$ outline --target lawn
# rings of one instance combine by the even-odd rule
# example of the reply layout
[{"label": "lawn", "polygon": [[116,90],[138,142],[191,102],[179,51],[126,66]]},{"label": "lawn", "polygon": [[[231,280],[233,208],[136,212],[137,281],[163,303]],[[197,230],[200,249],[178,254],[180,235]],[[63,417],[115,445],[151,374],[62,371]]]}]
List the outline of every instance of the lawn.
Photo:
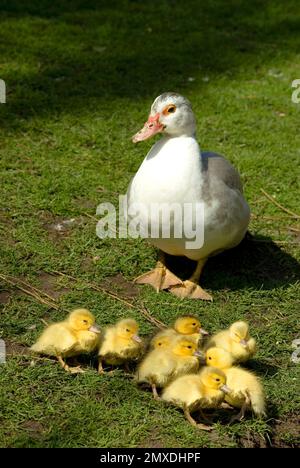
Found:
[{"label": "lawn", "polygon": [[[299,444],[299,366],[291,361],[292,341],[300,337],[299,320],[300,301],[299,132],[300,105],[292,102],[292,81],[300,77],[300,13],[298,0],[247,1],[243,0],[172,1],[88,0],[0,0],[0,76],[7,84],[7,104],[0,104],[1,202],[0,210],[1,246],[0,298],[1,308],[0,337],[6,341],[7,362],[0,365],[0,445],[7,447],[295,447]],[[181,301],[167,293],[157,294],[151,288],[132,285],[132,279],[155,265],[156,250],[140,239],[99,239],[96,235],[96,205],[105,201],[117,203],[153,141],[132,145],[131,137],[145,121],[153,98],[167,90],[180,92],[191,100],[198,122],[198,137],[201,147],[224,154],[240,171],[252,213],[249,237],[237,248],[210,260],[204,271],[202,285],[214,296],[214,302]],[[99,378],[93,357],[84,359],[85,374],[70,377],[52,359],[34,358],[28,349],[47,323],[64,318],[68,311],[82,305],[93,311],[101,327],[130,315],[139,321],[141,335],[149,335],[157,329],[146,313],[169,325],[177,315],[187,312],[198,314],[205,328],[212,333],[239,319],[247,320],[259,345],[257,356],[248,365],[262,377],[267,396],[268,418],[264,421],[248,418],[240,424],[229,425],[226,413],[218,416],[212,433],[205,433],[190,427],[179,410],[154,401],[149,392],[138,389],[122,371]]]}]

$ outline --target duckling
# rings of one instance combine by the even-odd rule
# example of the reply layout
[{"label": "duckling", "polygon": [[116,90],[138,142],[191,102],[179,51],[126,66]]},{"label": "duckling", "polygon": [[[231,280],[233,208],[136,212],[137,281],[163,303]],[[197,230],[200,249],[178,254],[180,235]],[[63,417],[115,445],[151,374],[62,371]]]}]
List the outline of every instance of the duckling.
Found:
[{"label": "duckling", "polygon": [[161,332],[154,336],[151,341],[151,347],[154,349],[166,349],[170,348],[173,341],[174,341],[174,337],[172,338],[171,336],[163,334],[163,332]]},{"label": "duckling", "polygon": [[88,309],[76,309],[69,314],[66,320],[53,324],[47,327],[37,341],[30,349],[35,352],[57,357],[60,364],[66,371],[73,373],[84,372],[78,367],[69,367],[64,360],[66,358],[76,356],[83,353],[89,353],[95,351],[99,344],[100,330],[95,323],[95,317]]},{"label": "duckling", "polygon": [[152,347],[157,337],[168,336],[171,338],[177,337],[178,335],[182,335],[186,336],[195,340],[198,345],[201,341],[203,336],[208,335],[208,332],[204,329],[202,327],[199,319],[192,315],[185,315],[178,318],[173,325],[173,327],[162,331],[157,334],[150,343]]},{"label": "duckling", "polygon": [[243,321],[239,321],[232,324],[229,329],[225,330],[213,335],[205,347],[206,350],[212,347],[218,347],[222,348],[231,353],[234,363],[244,362],[251,358],[255,354],[256,350],[256,342],[254,338],[250,337],[249,332],[249,327],[247,323]]},{"label": "duckling", "polygon": [[203,408],[218,408],[224,399],[225,393],[230,393],[230,388],[227,387],[225,374],[220,369],[205,367],[200,373],[181,376],[169,384],[163,391],[162,396],[162,400],[172,403],[182,408],[185,416],[189,423],[194,426],[204,430],[211,430],[212,428],[204,424],[198,424],[191,415],[191,413],[199,410],[201,416],[206,419],[202,412]]},{"label": "duckling", "polygon": [[232,392],[225,397],[225,401],[232,406],[241,409],[240,413],[232,418],[231,421],[236,420],[240,420],[244,418],[245,411],[248,409],[252,409],[255,415],[259,417],[263,417],[266,416],[264,391],[261,382],[253,373],[239,367],[233,366],[233,359],[231,354],[221,348],[214,347],[207,350],[206,355],[206,361],[207,365],[219,368],[224,372],[227,378],[227,385],[231,388]]},{"label": "duckling", "polygon": [[99,348],[98,357],[98,373],[100,374],[104,373],[103,362],[113,366],[124,365],[128,372],[128,362],[138,360],[141,356],[143,352],[143,344],[142,340],[138,335],[138,325],[136,321],[130,318],[119,320],[114,326],[112,326],[107,328],[104,332],[102,341]]},{"label": "duckling", "polygon": [[[157,388],[166,386],[171,379],[189,372],[197,372],[199,365],[198,357],[200,353],[197,350],[197,346],[193,340],[184,337],[180,337],[175,339],[171,346],[167,342],[167,348],[163,344],[161,347],[157,346],[156,348],[149,352],[139,366],[136,375],[136,379],[138,383],[146,382],[151,385],[153,395],[155,399],[159,399]],[[162,340],[164,340],[169,337],[162,337]]]}]

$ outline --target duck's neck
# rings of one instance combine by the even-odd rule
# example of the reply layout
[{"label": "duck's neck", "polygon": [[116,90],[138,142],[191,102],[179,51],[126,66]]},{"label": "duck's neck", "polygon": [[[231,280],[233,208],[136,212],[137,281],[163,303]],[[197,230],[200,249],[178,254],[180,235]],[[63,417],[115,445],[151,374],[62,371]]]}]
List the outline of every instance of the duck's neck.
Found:
[{"label": "duck's neck", "polygon": [[172,164],[178,164],[182,165],[191,164],[199,166],[201,165],[201,151],[198,143],[195,136],[187,135],[173,136],[165,135],[153,146],[148,155],[151,159],[157,157],[157,159],[168,161]]}]

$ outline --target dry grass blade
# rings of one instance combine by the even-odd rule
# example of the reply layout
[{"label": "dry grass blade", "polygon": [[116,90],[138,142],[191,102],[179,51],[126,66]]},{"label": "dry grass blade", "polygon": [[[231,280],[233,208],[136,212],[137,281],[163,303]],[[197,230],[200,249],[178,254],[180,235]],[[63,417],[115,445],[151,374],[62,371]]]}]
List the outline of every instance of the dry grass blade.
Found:
[{"label": "dry grass blade", "polygon": [[290,215],[294,218],[300,219],[300,215],[297,214],[285,207],[276,201],[274,197],[269,194],[263,189],[261,188],[260,190],[269,200],[283,211],[289,214]]},{"label": "dry grass blade", "polygon": [[300,233],[300,229],[293,227],[290,226],[286,228],[289,230],[297,233]]},{"label": "dry grass blade", "polygon": [[55,302],[55,298],[51,296],[46,292],[37,288],[30,284],[19,278],[18,277],[18,281],[25,285],[27,287],[28,287],[37,293],[37,294],[45,296],[51,300],[51,301]]},{"label": "dry grass blade", "polygon": [[[48,307],[53,308],[57,310],[59,309],[58,305],[54,302],[51,302],[43,297],[42,298],[43,292],[38,290],[27,283],[21,280],[20,282],[18,278],[16,278],[11,276],[9,277],[6,275],[0,274],[0,279],[1,279],[7,283],[19,289],[28,295],[29,295],[34,298],[39,302]],[[26,283],[26,287],[19,283]]]},{"label": "dry grass blade", "polygon": [[252,213],[251,216],[252,219],[262,220],[279,221],[285,221],[290,220],[290,216],[265,216],[257,215]]},{"label": "dry grass blade", "polygon": [[59,275],[70,279],[74,281],[80,281],[84,283],[88,287],[92,289],[103,293],[124,304],[129,307],[138,311],[143,314],[146,319],[157,327],[162,329],[167,326],[162,322],[151,315],[144,305],[140,307],[133,304],[133,303],[111,291],[106,288],[100,286],[93,283],[82,280],[74,277],[65,273],[54,270],[49,272],[51,274]]}]

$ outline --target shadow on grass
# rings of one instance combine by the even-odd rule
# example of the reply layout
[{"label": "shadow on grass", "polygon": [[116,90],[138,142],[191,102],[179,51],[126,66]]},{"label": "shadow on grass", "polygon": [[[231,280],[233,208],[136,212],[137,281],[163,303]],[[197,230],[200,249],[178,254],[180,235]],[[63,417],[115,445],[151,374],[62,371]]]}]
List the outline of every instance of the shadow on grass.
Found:
[{"label": "shadow on grass", "polygon": [[[170,90],[188,91],[192,85],[191,81],[197,76],[197,89],[201,88],[202,79],[208,74],[211,79],[225,75],[231,77],[242,68],[245,78],[250,65],[258,68],[281,51],[287,56],[298,52],[299,39],[298,34],[299,19],[295,14],[297,2],[290,0],[290,9],[284,7],[284,16],[274,10],[269,11],[271,2],[239,0],[218,0],[178,2],[174,0],[151,1],[77,0],[33,0],[26,2],[19,0],[2,1],[1,27],[3,39],[1,62],[13,65],[1,70],[1,78],[6,81],[8,91],[7,104],[0,109],[4,126],[14,128],[21,125],[20,118],[25,119],[39,115],[67,112],[77,115],[87,109],[110,113],[112,100],[123,98],[133,100],[140,98],[152,99],[163,91]],[[277,0],[277,8],[283,8],[281,3]]]},{"label": "shadow on grass", "polygon": [[258,375],[262,377],[269,376],[273,376],[279,372],[280,368],[280,366],[275,365],[265,361],[265,360],[252,359],[245,364],[245,365],[248,369],[253,371]]},{"label": "shadow on grass", "polygon": [[[287,287],[300,280],[300,265],[297,260],[274,243],[271,238],[262,236],[258,237],[247,235],[238,247],[227,251],[209,259],[205,266],[201,280],[201,285],[213,291],[226,289],[231,290],[253,289],[254,290],[270,290],[279,287]],[[195,267],[196,263],[185,258],[173,257],[168,257],[168,263],[171,269],[181,277],[185,279],[189,277]]]}]

